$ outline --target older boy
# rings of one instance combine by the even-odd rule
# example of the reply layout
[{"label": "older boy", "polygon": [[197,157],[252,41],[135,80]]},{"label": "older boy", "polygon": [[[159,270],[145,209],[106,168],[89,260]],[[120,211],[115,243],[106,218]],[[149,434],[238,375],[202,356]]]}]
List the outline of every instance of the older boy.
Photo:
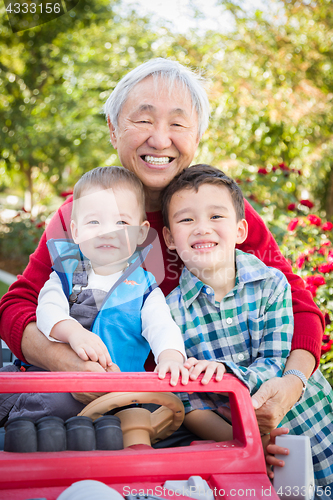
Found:
[{"label": "older boy", "polygon": [[[233,373],[246,384],[253,395],[263,382],[274,376],[281,376],[291,345],[293,322],[290,288],[285,278],[280,271],[267,267],[255,257],[235,249],[235,245],[243,242],[247,235],[247,224],[244,218],[244,202],[241,191],[236,183],[220,171],[207,165],[196,165],[185,170],[172,181],[163,193],[164,236],[168,248],[176,250],[185,265],[180,280],[180,284],[167,298],[172,315],[182,332],[187,355],[192,356],[185,365],[191,370],[190,378],[194,380],[203,372],[203,383],[207,383],[214,373],[219,381],[225,371]],[[332,414],[333,408],[331,387],[318,370],[309,380],[303,399],[290,410],[280,424],[288,428],[292,434],[308,434],[311,440],[314,467],[317,487],[333,487],[333,450],[330,437],[333,431]],[[186,414],[185,425],[202,438],[220,440],[229,439],[233,433],[231,427],[213,411],[226,403],[219,394],[186,394],[184,401]],[[298,371],[294,376],[303,377]]]}]

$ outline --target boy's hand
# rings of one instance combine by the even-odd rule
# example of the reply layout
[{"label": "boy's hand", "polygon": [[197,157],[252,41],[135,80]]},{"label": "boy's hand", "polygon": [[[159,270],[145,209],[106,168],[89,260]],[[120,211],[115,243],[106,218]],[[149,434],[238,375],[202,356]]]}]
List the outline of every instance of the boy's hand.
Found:
[{"label": "boy's hand", "polygon": [[225,367],[223,363],[213,361],[205,360],[198,360],[194,358],[190,358],[184,363],[184,367],[188,369],[190,373],[188,377],[192,380],[196,380],[200,374],[204,372],[204,376],[200,382],[205,385],[209,383],[215,373],[215,381],[221,381],[225,372]]},{"label": "boy's hand", "polygon": [[168,349],[161,352],[158,359],[158,363],[154,371],[158,373],[158,377],[161,379],[165,378],[166,373],[171,372],[170,385],[174,386],[177,385],[180,374],[181,376],[181,383],[185,386],[188,382],[189,378],[189,374],[188,370],[184,366],[184,358],[180,352],[172,349]]},{"label": "boy's hand", "polygon": [[275,437],[281,435],[288,434],[289,430],[286,428],[281,427],[272,430],[269,435],[262,435],[262,442],[266,461],[267,473],[270,479],[273,479],[274,473],[271,467],[276,466],[283,467],[286,463],[284,461],[276,458],[275,455],[289,455],[289,448],[284,448],[275,444]]},{"label": "boy's hand", "polygon": [[[113,364],[109,353],[103,341],[95,334],[87,330],[80,325],[75,325],[75,328],[68,334],[68,342],[79,357],[85,361],[89,360],[98,362],[105,370]],[[76,327],[78,326],[82,327],[79,329]]]},{"label": "boy's hand", "polygon": [[160,379],[164,379],[166,374],[170,372],[171,376],[170,381],[170,385],[175,386],[177,385],[180,374],[181,376],[181,383],[185,386],[188,382],[189,378],[189,374],[188,370],[184,367],[183,363],[173,360],[169,360],[165,359],[167,360],[162,361],[156,366],[154,371],[157,372]]}]

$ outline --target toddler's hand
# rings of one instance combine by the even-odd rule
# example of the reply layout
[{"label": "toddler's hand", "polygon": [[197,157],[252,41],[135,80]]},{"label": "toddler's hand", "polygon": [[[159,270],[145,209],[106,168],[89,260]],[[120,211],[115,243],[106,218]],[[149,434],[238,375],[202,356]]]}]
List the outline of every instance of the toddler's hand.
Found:
[{"label": "toddler's hand", "polygon": [[272,430],[269,435],[263,435],[262,440],[265,456],[266,461],[267,473],[270,479],[273,479],[274,473],[271,467],[274,466],[284,467],[285,463],[284,461],[276,458],[275,455],[288,455],[290,449],[275,445],[275,437],[281,435],[288,434],[289,430],[286,428],[281,427]]},{"label": "toddler's hand", "polygon": [[200,382],[205,385],[209,383],[215,373],[215,381],[221,381],[225,372],[225,367],[223,363],[213,361],[205,360],[198,360],[194,358],[190,358],[184,363],[184,367],[188,369],[190,373],[189,376],[191,380],[196,380],[200,374],[204,372],[204,376]]},{"label": "toddler's hand", "polygon": [[68,339],[69,343],[73,349],[81,359],[85,361],[89,360],[98,362],[104,369],[112,365],[112,361],[109,353],[103,341],[95,334],[82,327],[78,332],[77,325],[75,325],[75,329],[69,334]]},{"label": "toddler's hand", "polygon": [[183,363],[176,360],[170,359],[163,359],[156,366],[154,371],[157,372],[160,379],[164,379],[166,374],[170,372],[171,375],[170,380],[170,385],[174,386],[177,385],[180,374],[181,376],[181,382],[184,386],[188,383],[189,377],[189,371],[185,368]]}]

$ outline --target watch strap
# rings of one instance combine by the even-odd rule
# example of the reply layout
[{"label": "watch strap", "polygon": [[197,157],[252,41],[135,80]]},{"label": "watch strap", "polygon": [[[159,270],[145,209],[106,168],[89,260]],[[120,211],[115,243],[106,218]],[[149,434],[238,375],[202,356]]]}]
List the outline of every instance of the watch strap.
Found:
[{"label": "watch strap", "polygon": [[305,392],[307,384],[307,379],[305,375],[300,371],[298,370],[292,369],[290,370],[286,370],[288,371],[284,372],[283,377],[287,375],[293,375],[299,378],[301,381],[303,385],[303,387],[302,392],[298,401],[300,401],[302,398]]}]

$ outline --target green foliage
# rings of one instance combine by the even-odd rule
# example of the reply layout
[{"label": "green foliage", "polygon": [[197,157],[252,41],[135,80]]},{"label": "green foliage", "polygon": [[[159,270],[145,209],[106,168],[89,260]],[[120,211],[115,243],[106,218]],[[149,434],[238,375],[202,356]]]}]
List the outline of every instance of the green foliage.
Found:
[{"label": "green foliage", "polygon": [[147,30],[147,20],[138,18],[132,11],[125,15],[120,15],[120,3],[116,1],[111,4],[109,0],[89,1],[82,0],[71,13],[74,17],[67,15],[33,29],[13,34],[6,18],[4,7],[0,7],[2,18],[0,29],[0,42],[3,48],[0,60],[0,120],[3,125],[0,131],[0,172],[7,175],[7,184],[16,176],[24,189],[32,190],[32,183],[37,190],[38,179],[50,181],[56,195],[73,183],[83,172],[106,162],[112,150],[109,145],[108,130],[101,112],[103,104],[118,80],[132,67],[152,56],[151,45],[157,38]]},{"label": "green foliage", "polygon": [[22,271],[28,263],[29,257],[34,251],[44,231],[45,225],[45,218],[33,220],[30,215],[22,211],[9,223],[0,222],[0,260],[10,257],[12,260],[16,261]]}]

